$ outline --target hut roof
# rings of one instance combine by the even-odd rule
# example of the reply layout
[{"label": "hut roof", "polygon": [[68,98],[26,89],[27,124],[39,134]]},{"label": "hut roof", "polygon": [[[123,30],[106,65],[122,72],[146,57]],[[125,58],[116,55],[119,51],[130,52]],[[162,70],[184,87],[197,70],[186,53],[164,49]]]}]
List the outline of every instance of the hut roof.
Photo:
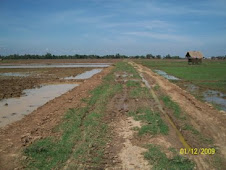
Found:
[{"label": "hut roof", "polygon": [[186,57],[191,58],[203,58],[203,54],[201,52],[197,51],[188,51],[186,55]]}]

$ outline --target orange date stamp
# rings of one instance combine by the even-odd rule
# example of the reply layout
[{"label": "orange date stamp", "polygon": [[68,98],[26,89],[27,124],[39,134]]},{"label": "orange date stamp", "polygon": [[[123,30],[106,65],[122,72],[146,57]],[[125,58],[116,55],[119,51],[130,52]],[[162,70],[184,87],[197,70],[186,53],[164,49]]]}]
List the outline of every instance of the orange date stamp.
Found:
[{"label": "orange date stamp", "polygon": [[187,154],[196,155],[214,155],[216,152],[215,148],[191,148],[187,149],[185,148],[181,148],[180,150],[180,154],[183,155],[189,155]]}]

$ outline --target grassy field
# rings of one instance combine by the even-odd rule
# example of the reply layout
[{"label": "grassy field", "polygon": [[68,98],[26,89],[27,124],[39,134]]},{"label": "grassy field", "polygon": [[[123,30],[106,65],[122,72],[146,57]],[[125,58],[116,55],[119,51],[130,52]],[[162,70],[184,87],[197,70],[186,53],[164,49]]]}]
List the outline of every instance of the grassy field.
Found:
[{"label": "grassy field", "polygon": [[166,72],[170,75],[173,75],[181,79],[185,82],[189,82],[198,86],[204,89],[211,89],[220,91],[224,93],[226,93],[226,65],[226,61],[214,61],[204,60],[202,64],[200,65],[188,65],[187,61],[185,60],[137,60],[136,62],[141,64],[153,70],[157,69],[162,70]]}]

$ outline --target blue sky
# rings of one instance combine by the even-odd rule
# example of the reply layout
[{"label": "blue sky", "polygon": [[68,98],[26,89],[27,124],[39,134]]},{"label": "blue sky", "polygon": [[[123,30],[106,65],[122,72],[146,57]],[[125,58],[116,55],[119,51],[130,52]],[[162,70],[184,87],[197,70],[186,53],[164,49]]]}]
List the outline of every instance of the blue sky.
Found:
[{"label": "blue sky", "polygon": [[226,0],[0,0],[0,55],[16,54],[44,54],[48,52],[55,54],[94,54],[101,55],[118,53],[128,55],[145,55],[148,53],[164,55],[168,54],[184,56],[187,50],[198,50],[203,52],[206,57],[214,55],[226,55]]}]

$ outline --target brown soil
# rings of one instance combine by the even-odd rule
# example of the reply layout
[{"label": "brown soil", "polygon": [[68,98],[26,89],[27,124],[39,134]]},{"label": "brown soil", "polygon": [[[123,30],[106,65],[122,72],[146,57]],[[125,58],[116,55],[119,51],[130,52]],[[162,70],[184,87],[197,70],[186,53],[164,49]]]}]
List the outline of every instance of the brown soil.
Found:
[{"label": "brown soil", "polygon": [[40,69],[0,69],[1,74],[2,73],[13,72],[29,72],[31,75],[27,77],[0,77],[0,85],[1,83],[0,90],[0,100],[2,99],[14,97],[19,97],[23,94],[23,90],[27,89],[31,89],[36,87],[40,87],[41,84],[48,84],[68,82],[81,82],[84,80],[65,80],[60,78],[62,78],[71,76],[75,76],[89,70],[95,69],[93,68],[42,68]]},{"label": "brown soil", "polygon": [[81,99],[89,96],[89,91],[93,89],[99,85],[102,81],[102,77],[108,74],[113,67],[110,67],[105,69],[100,73],[85,81],[79,86],[64,94],[63,95],[52,100],[25,117],[21,120],[8,125],[0,130],[0,169],[12,169],[20,167],[20,163],[21,159],[27,159],[20,156],[20,154],[23,148],[37,139],[43,138],[50,135],[54,135],[53,128],[61,121],[62,117],[69,108],[76,108],[82,106]]}]

